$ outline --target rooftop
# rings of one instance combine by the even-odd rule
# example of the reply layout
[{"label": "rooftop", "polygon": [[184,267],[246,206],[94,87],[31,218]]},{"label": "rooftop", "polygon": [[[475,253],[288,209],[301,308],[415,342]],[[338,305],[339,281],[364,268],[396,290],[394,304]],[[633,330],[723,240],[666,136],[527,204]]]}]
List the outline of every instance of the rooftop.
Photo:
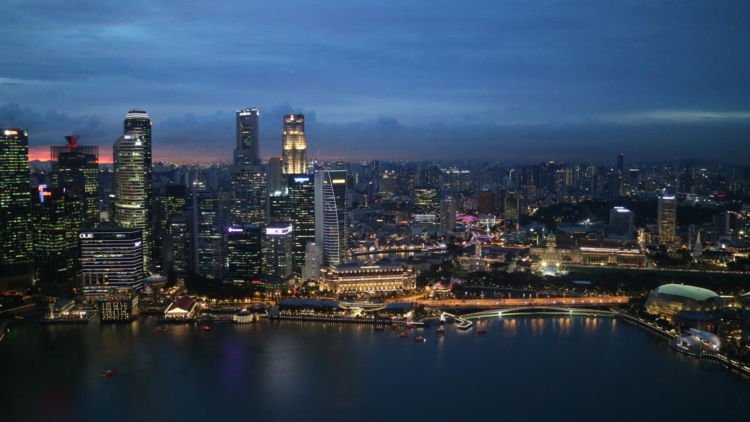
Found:
[{"label": "rooftop", "polygon": [[662,293],[672,295],[686,297],[698,301],[703,301],[719,296],[718,294],[710,290],[694,286],[678,284],[667,284],[661,286],[656,289],[658,293]]}]

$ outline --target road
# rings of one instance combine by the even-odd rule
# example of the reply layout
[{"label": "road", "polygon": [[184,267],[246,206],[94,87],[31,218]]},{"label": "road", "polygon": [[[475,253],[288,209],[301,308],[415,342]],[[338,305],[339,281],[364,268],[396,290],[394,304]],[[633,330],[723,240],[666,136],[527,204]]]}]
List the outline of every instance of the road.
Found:
[{"label": "road", "polygon": [[544,298],[517,298],[495,299],[441,299],[437,300],[425,299],[417,299],[415,302],[422,305],[439,308],[486,308],[509,307],[534,306],[574,306],[578,307],[585,306],[593,306],[600,307],[620,305],[625,304],[630,300],[630,296],[602,296],[598,297],[566,297]]}]

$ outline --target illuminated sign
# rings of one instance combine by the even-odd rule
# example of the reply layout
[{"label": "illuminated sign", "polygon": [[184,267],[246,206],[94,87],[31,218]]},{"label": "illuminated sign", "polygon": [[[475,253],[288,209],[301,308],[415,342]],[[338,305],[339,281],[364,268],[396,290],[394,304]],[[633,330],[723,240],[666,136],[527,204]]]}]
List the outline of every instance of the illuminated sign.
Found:
[{"label": "illuminated sign", "polygon": [[94,235],[93,233],[80,233],[79,236],[79,238],[84,239],[91,239],[95,236]]},{"label": "illuminated sign", "polygon": [[310,178],[308,177],[295,177],[294,180],[294,182],[298,183],[309,182]]},{"label": "illuminated sign", "polygon": [[226,230],[231,233],[243,232],[245,231],[241,228],[238,228],[230,227]]},{"label": "illuminated sign", "polygon": [[4,133],[4,135],[9,136],[13,136],[18,135],[18,131],[16,130],[5,130]]},{"label": "illuminated sign", "polygon": [[270,227],[266,228],[266,234],[269,235],[286,235],[292,232],[292,225],[290,225],[286,227]]},{"label": "illuminated sign", "polygon": [[134,247],[140,247],[142,244],[142,242],[140,241],[138,241],[134,243]]},{"label": "illuminated sign", "polygon": [[346,179],[333,179],[332,182],[334,184],[344,184],[346,183]]}]

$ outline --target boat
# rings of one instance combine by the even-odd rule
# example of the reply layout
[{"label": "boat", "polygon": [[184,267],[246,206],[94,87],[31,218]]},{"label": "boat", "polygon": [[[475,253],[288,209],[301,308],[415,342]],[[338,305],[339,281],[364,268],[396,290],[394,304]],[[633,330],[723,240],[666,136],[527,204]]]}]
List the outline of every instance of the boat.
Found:
[{"label": "boat", "polygon": [[459,329],[463,330],[467,330],[471,328],[473,324],[472,323],[471,321],[467,320],[462,320],[464,321],[459,323],[455,326]]},{"label": "boat", "polygon": [[416,337],[414,340],[415,343],[425,343],[426,341],[427,340],[423,337]]},{"label": "boat", "polygon": [[433,331],[435,332],[433,333],[438,334],[445,334],[446,332],[447,331],[443,328],[439,328]]},{"label": "boat", "polygon": [[212,329],[212,327],[207,325],[203,325],[202,328],[203,331],[211,331]]},{"label": "boat", "polygon": [[109,369],[107,370],[105,370],[102,374],[102,376],[107,377],[113,377],[117,375],[117,373],[115,370]]},{"label": "boat", "polygon": [[398,336],[398,338],[407,338],[411,335],[409,333],[405,332],[401,332]]}]

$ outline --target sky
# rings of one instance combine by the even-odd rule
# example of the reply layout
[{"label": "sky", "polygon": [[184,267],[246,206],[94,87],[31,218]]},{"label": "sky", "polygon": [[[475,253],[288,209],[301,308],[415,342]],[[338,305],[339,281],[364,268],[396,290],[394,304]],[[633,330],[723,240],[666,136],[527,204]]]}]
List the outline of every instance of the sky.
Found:
[{"label": "sky", "polygon": [[32,158],[47,158],[49,144],[64,144],[63,135],[80,133],[82,144],[99,144],[105,161],[122,129],[122,121],[129,108],[145,109],[152,116],[154,159],[169,161],[229,161],[235,141],[234,110],[254,106],[261,109],[261,155],[280,156],[282,115],[291,112],[305,113],[310,157],[324,159],[483,159],[513,163],[551,160],[612,162],[620,151],[633,160],[709,159],[742,163],[750,160],[750,1],[559,0],[372,1],[332,0],[299,1],[27,0],[0,1],[0,127],[28,128]]}]

